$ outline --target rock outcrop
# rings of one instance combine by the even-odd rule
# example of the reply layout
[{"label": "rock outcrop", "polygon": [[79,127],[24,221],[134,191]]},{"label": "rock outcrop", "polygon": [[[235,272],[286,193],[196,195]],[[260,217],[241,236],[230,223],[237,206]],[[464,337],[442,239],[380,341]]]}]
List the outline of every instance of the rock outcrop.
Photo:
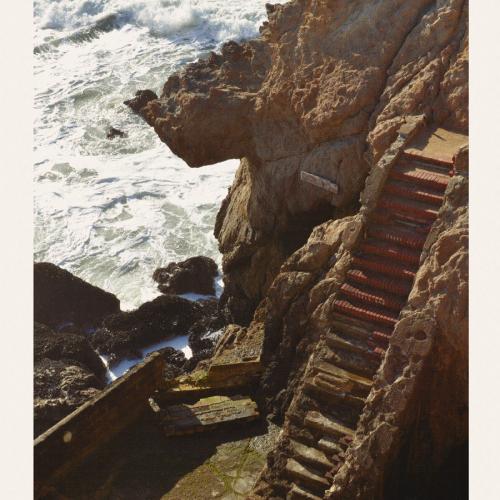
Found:
[{"label": "rock outcrop", "polygon": [[195,256],[187,259],[181,262],[173,262],[164,267],[156,269],[153,275],[153,279],[159,284],[158,288],[162,293],[169,294],[181,294],[192,293],[206,295],[215,295],[215,289],[214,280],[218,273],[217,265],[213,259],[203,256]]},{"label": "rock outcrop", "polygon": [[[247,324],[284,260],[305,242],[312,228],[319,223],[353,213],[370,162],[376,161],[395,137],[397,130],[407,115],[424,114],[429,120],[467,134],[468,6],[466,0],[387,0],[376,2],[342,0],[334,2],[296,0],[268,7],[269,21],[262,26],[260,38],[241,44],[231,42],[223,46],[221,52],[190,65],[168,79],[159,98],[149,100],[139,111],[170,148],[194,168],[232,158],[242,159],[238,173],[218,216],[215,232],[224,255],[223,267],[226,290],[223,300],[230,320]],[[300,182],[300,170],[329,178],[339,186],[338,194],[334,194]]]},{"label": "rock outcrop", "polygon": [[34,430],[35,436],[43,432],[98,393],[105,386],[104,379],[105,367],[90,345],[86,337],[82,334],[70,333],[56,333],[46,326],[35,322],[34,329]]},{"label": "rock outcrop", "polygon": [[106,317],[101,328],[91,335],[90,340],[91,344],[100,354],[107,355],[109,364],[113,364],[124,358],[137,358],[142,357],[140,349],[149,346],[154,343],[181,335],[192,334],[190,343],[196,354],[209,346],[201,347],[198,342],[202,334],[208,331],[215,331],[223,326],[217,316],[217,305],[200,303],[169,294],[158,297],[141,305],[138,309],[128,312],[122,312]]},{"label": "rock outcrop", "polygon": [[51,263],[34,263],[34,320],[56,329],[63,325],[72,323],[82,328],[98,326],[105,316],[116,313],[120,311],[120,302],[114,295],[90,284],[75,276],[69,272]]}]

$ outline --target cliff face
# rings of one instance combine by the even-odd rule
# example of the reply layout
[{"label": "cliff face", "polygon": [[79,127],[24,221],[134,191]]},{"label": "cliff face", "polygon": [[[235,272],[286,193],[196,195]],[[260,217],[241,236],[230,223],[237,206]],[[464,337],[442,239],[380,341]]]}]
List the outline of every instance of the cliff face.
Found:
[{"label": "cliff face", "polygon": [[[228,43],[220,53],[193,64],[167,81],[160,97],[149,102],[139,111],[173,151],[194,167],[232,158],[241,158],[239,170],[218,215],[215,230],[223,256],[225,290],[223,298],[230,320],[250,327],[238,328],[241,336],[258,331],[263,339],[262,359],[264,367],[259,393],[263,408],[280,420],[289,407],[319,338],[330,326],[334,295],[344,280],[350,261],[349,252],[363,227],[358,199],[370,167],[386,155],[403,125],[419,114],[427,124],[468,134],[468,5],[466,0],[382,0],[367,2],[361,0],[297,1],[268,7],[269,21],[261,29],[261,38],[240,45]],[[456,471],[466,453],[467,439],[467,176],[457,176],[436,223],[410,296],[396,328],[356,428],[356,434],[327,493],[331,498],[402,498],[419,491],[426,498],[440,497],[436,479],[429,479],[440,470]],[[337,194],[300,181],[303,171],[328,179],[338,185]],[[274,469],[284,468],[279,449],[268,461],[271,479]]]},{"label": "cliff face", "polygon": [[[467,2],[463,0],[381,0],[373,2],[339,0],[331,1],[296,0],[282,5],[267,6],[269,19],[261,29],[261,38],[239,45],[233,42],[224,45],[221,53],[190,65],[179,74],[169,78],[159,99],[151,100],[140,112],[173,151],[194,167],[234,158],[241,158],[239,171],[219,214],[215,232],[223,252],[226,287],[225,300],[232,320],[246,323],[286,257],[303,244],[315,224],[353,212],[370,162],[376,160],[392,141],[405,115],[422,114],[443,126],[462,132],[467,132],[467,44]],[[300,182],[302,170],[326,177],[340,185],[337,195]]]}]

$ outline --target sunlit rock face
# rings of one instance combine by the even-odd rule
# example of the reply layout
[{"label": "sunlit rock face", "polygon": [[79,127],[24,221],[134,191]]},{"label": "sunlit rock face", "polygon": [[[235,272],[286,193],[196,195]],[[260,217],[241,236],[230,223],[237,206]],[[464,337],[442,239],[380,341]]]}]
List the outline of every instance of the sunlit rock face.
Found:
[{"label": "sunlit rock face", "polygon": [[[262,26],[260,38],[239,45],[233,42],[224,45],[221,52],[192,64],[168,79],[159,98],[149,101],[139,111],[167,145],[193,168],[232,158],[242,158],[238,173],[220,211],[215,230],[223,254],[226,291],[223,301],[233,322],[247,323],[283,261],[305,242],[314,225],[353,212],[370,163],[381,155],[394,138],[406,115],[423,114],[430,120],[460,132],[467,132],[468,4],[463,0],[414,0],[386,0],[375,2],[343,0],[333,2],[296,0],[282,5],[267,6],[269,21]],[[338,195],[299,181],[302,170],[326,177],[339,185]]]}]

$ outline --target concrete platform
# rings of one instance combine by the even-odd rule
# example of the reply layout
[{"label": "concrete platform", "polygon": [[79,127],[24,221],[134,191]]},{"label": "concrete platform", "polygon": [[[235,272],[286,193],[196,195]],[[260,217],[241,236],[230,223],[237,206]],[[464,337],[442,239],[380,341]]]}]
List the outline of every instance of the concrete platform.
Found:
[{"label": "concrete platform", "polygon": [[468,136],[464,135],[440,128],[435,127],[424,129],[411,145],[403,152],[416,159],[429,160],[434,160],[445,166],[453,164],[453,157],[460,148],[468,143]]}]

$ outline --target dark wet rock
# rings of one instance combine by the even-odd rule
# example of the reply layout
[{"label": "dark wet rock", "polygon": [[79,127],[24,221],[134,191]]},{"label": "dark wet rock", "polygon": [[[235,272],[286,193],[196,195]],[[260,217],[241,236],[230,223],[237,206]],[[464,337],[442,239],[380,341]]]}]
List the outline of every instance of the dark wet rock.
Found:
[{"label": "dark wet rock", "polygon": [[164,295],[143,304],[136,310],[129,312],[123,312],[109,316],[103,321],[103,327],[97,330],[90,338],[91,343],[100,353],[110,356],[109,363],[114,363],[120,359],[128,357],[132,358],[140,356],[140,349],[159,341],[180,335],[185,335],[195,323],[201,319],[203,314],[203,307],[197,303],[174,295]]},{"label": "dark wet rock", "polygon": [[186,362],[183,368],[185,372],[189,372],[194,370],[200,362],[205,360],[211,358],[214,352],[213,346],[212,348],[200,350],[189,359]]},{"label": "dark wet rock", "polygon": [[87,368],[76,361],[58,360],[44,358],[35,362],[34,369],[34,433],[36,437],[87,401],[98,394],[103,387],[103,383]]},{"label": "dark wet rock", "polygon": [[186,358],[183,352],[172,347],[166,347],[159,351],[162,355],[166,362],[167,363],[173,365],[177,367],[182,368],[186,361]]},{"label": "dark wet rock", "polygon": [[163,293],[172,293],[176,294],[193,293],[208,295],[215,295],[214,279],[218,273],[217,264],[210,258],[203,256],[197,256],[178,263],[173,262],[169,264],[164,268],[158,268],[153,275],[153,279],[159,284],[158,289]]},{"label": "dark wet rock", "polygon": [[189,345],[194,355],[198,354],[202,351],[210,350],[214,348],[217,337],[213,333],[223,328],[226,324],[225,319],[221,313],[218,301],[215,299],[204,300],[199,302],[203,312],[201,317],[191,328],[189,334]]},{"label": "dark wet rock", "polygon": [[55,332],[45,325],[38,323],[34,323],[34,357],[35,363],[45,358],[57,361],[71,362],[76,361],[89,370],[100,380],[103,381],[106,369],[100,358],[92,348],[86,335],[82,334],[62,332]]},{"label": "dark wet rock", "polygon": [[120,303],[116,296],[86,282],[67,271],[51,263],[34,263],[34,320],[56,329],[65,323],[74,323],[81,326],[98,326],[102,320],[106,316],[120,311]]},{"label": "dark wet rock", "polygon": [[167,347],[159,351],[162,355],[165,360],[165,364],[164,373],[166,379],[169,380],[181,375],[185,372],[184,367],[187,361],[185,356],[183,352],[172,347]]},{"label": "dark wet rock", "polygon": [[127,137],[127,133],[118,129],[114,128],[115,127],[111,127],[108,129],[107,136],[106,134],[107,139],[113,139],[116,137],[124,138]]},{"label": "dark wet rock", "polygon": [[141,115],[142,110],[149,102],[158,98],[156,94],[152,90],[146,89],[148,90],[138,90],[136,93],[134,98],[124,101],[124,104],[130,108],[136,113]]}]

